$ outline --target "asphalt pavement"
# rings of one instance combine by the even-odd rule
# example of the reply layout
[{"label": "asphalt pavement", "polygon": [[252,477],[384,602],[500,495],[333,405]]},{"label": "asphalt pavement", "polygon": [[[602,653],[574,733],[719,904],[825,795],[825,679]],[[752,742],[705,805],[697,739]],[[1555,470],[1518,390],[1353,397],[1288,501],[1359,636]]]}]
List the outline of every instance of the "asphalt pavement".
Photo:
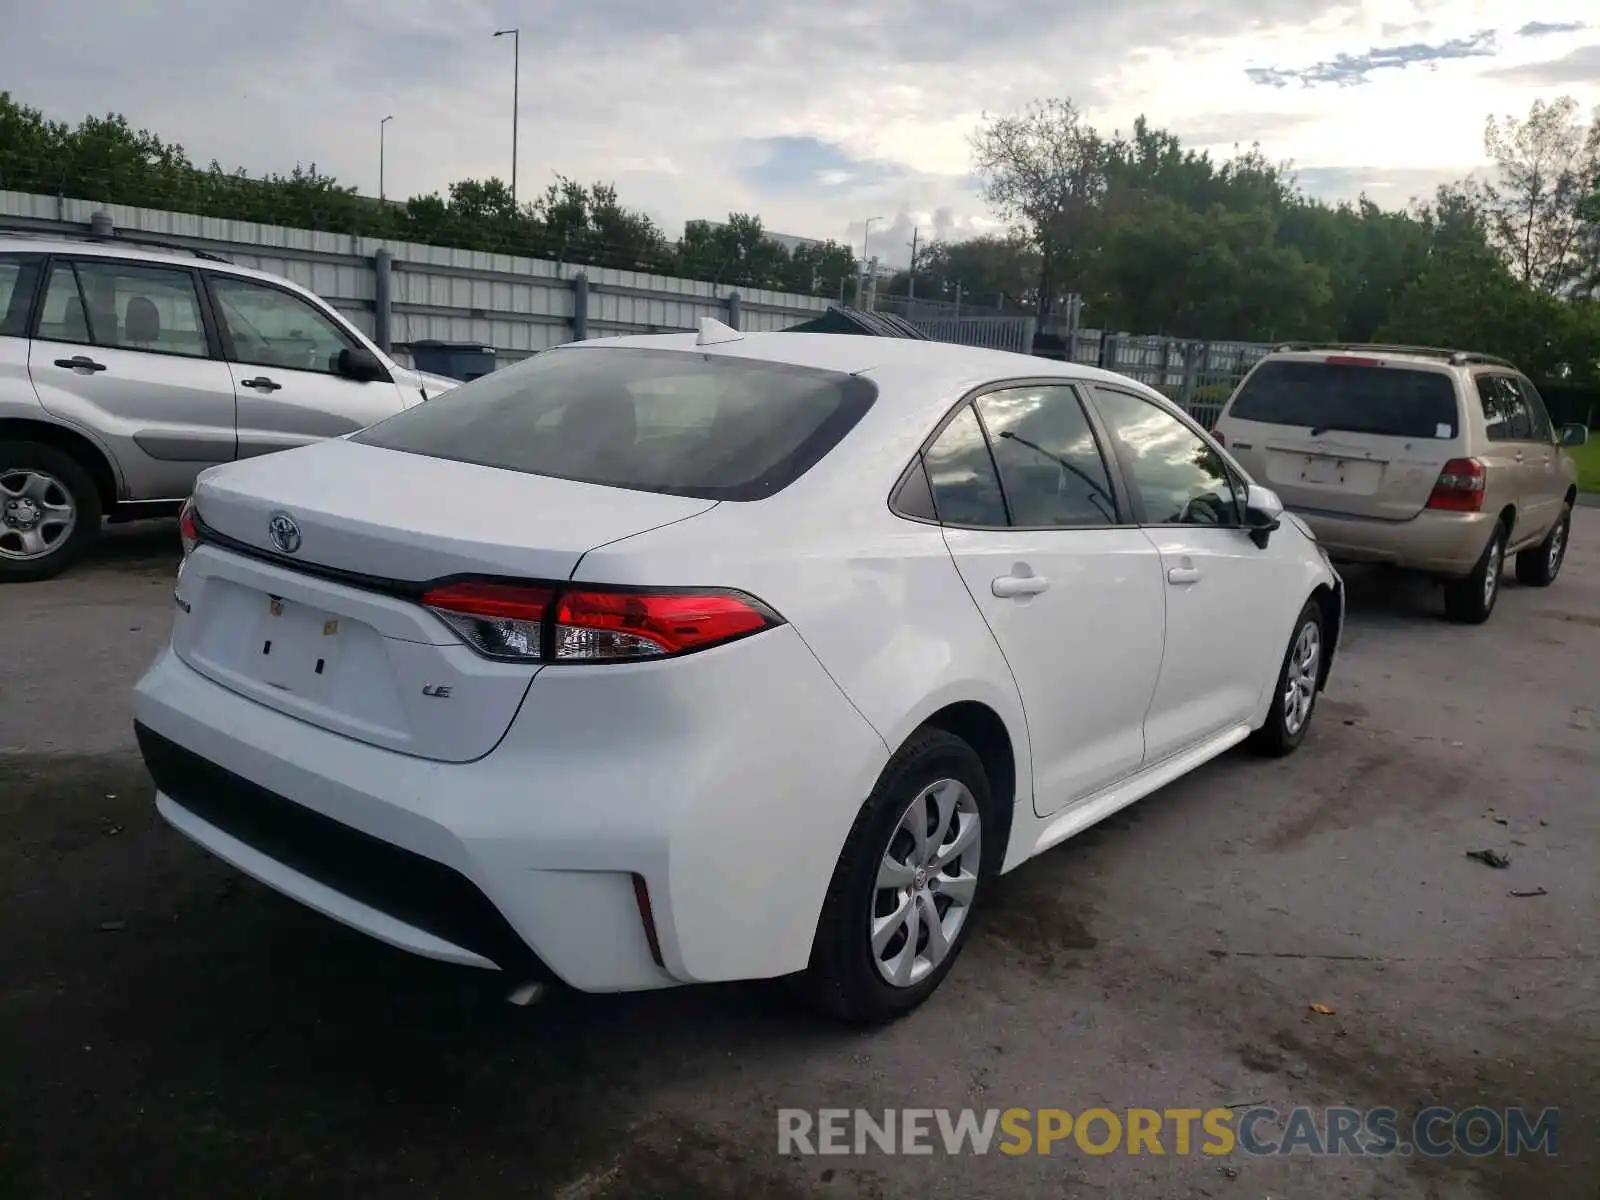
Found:
[{"label": "asphalt pavement", "polygon": [[[1352,572],[1348,635],[1306,745],[1281,762],[1230,754],[1002,880],[956,971],[927,1007],[886,1030],[845,1031],[809,1016],[772,983],[609,998],[558,994],[527,1010],[510,1007],[491,975],[424,962],[365,939],[245,880],[163,826],[131,739],[129,688],[168,634],[176,537],[171,524],[116,530],[90,562],[58,581],[0,589],[0,1196],[561,1197],[565,1200],[679,1197],[1319,1197],[1595,1199],[1600,1172],[1600,805],[1600,513],[1580,510],[1564,575],[1548,591],[1509,585],[1487,626],[1448,625],[1435,589],[1385,573]],[[1557,1153],[1472,1157],[1149,1154],[891,1155],[779,1155],[779,1108],[1197,1108],[1382,1105],[1410,1115],[1427,1106],[1560,1109]],[[1466,857],[1481,848],[1509,855],[1505,870]]]}]

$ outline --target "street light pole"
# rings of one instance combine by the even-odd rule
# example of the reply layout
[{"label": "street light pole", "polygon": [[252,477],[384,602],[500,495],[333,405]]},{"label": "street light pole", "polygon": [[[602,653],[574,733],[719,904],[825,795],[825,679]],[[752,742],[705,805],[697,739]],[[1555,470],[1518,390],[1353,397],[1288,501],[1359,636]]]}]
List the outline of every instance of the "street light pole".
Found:
[{"label": "street light pole", "polygon": [[381,119],[380,124],[380,167],[379,177],[380,204],[385,200],[385,135],[387,123],[394,119],[392,114]]},{"label": "street light pole", "polygon": [[520,73],[520,42],[519,29],[496,31],[493,36],[497,38],[508,34],[513,38],[514,56],[513,113],[513,142],[511,184],[511,197],[514,207],[516,201],[519,97]]},{"label": "street light pole", "polygon": [[858,307],[862,307],[864,297],[867,275],[870,265],[870,225],[885,218],[879,216],[875,216],[864,221],[862,269],[859,276],[857,301]]}]

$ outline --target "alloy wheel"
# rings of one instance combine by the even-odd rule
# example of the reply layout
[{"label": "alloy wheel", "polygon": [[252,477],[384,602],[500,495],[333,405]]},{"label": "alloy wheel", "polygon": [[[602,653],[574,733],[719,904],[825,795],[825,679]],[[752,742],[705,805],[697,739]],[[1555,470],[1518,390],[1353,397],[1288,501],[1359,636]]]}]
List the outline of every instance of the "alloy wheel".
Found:
[{"label": "alloy wheel", "polygon": [[928,785],[905,809],[891,834],[879,866],[868,932],[873,959],[883,980],[896,988],[914,987],[949,957],[970,914],[979,879],[982,848],[982,816],[972,792],[961,782],[947,778]]}]

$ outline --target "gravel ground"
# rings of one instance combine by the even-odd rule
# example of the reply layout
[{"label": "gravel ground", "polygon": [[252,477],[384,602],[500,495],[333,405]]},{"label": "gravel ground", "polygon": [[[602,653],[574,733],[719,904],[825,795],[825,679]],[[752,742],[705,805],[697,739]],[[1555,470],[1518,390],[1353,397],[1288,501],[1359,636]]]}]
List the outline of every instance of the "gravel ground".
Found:
[{"label": "gravel ground", "polygon": [[[1567,571],[1551,591],[1509,586],[1488,626],[1466,630],[1443,622],[1437,592],[1401,578],[1352,572],[1348,638],[1306,746],[1280,763],[1230,754],[1003,880],[960,965],[938,996],[913,1017],[879,1032],[843,1032],[794,1009],[774,985],[727,986],[635,997],[556,996],[526,1011],[507,1006],[492,977],[417,960],[362,938],[234,874],[161,824],[130,735],[129,688],[167,634],[175,537],[171,525],[116,530],[91,561],[61,580],[0,591],[0,1083],[0,1194],[20,1196],[579,1197],[1252,1197],[1600,1197],[1600,989],[1597,985],[1600,821],[1600,513],[1579,511]],[[1104,1156],[779,1156],[775,1139],[779,1107],[1207,1107],[1251,1103],[1561,1108],[1558,1154],[1504,1158]],[[1494,871],[1464,856],[1486,846],[1510,853],[1511,867]]]}]

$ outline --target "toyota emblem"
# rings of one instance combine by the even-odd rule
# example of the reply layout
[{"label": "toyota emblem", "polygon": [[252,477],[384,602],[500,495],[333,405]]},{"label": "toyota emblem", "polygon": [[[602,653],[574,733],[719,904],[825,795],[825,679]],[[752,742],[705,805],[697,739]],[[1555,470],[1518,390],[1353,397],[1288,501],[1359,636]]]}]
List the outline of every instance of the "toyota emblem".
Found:
[{"label": "toyota emblem", "polygon": [[286,512],[278,511],[269,515],[268,522],[268,534],[273,547],[281,553],[291,555],[297,552],[301,544],[301,532],[298,525],[292,516]]}]

